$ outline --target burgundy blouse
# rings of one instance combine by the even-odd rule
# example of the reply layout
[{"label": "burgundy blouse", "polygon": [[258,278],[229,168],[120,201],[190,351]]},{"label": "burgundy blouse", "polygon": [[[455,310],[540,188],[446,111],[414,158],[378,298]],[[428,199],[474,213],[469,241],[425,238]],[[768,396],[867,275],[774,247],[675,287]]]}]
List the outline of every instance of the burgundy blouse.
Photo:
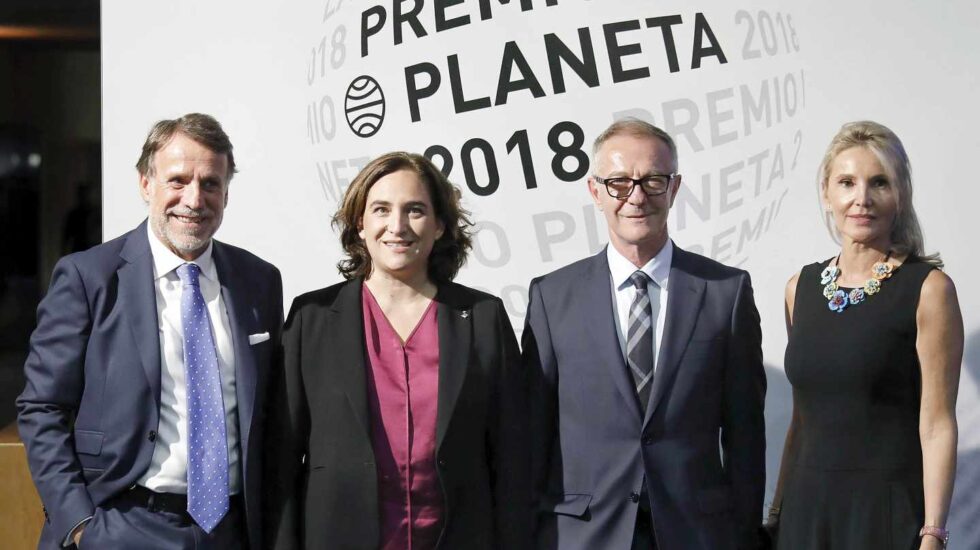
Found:
[{"label": "burgundy blouse", "polygon": [[442,494],[436,468],[435,449],[439,369],[438,327],[435,301],[431,302],[415,328],[403,344],[366,285],[361,292],[368,365],[367,374],[372,444],[375,455],[378,480],[380,525],[380,549],[385,550],[423,550],[435,548],[440,533],[443,510]]}]

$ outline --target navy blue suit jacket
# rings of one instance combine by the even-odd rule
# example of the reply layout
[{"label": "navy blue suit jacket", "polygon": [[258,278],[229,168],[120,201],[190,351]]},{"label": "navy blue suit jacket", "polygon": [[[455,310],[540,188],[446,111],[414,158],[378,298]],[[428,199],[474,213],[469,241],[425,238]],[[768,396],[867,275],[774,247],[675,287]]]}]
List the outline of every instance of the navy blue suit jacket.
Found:
[{"label": "navy blue suit jacket", "polygon": [[[133,486],[150,465],[159,418],[161,360],[152,257],[145,223],[117,239],[61,259],[55,267],[47,294],[38,307],[38,324],[31,337],[29,355],[25,365],[26,387],[17,400],[19,431],[27,451],[30,469],[48,518],[38,547],[58,548],[70,530],[106,500]],[[260,491],[264,387],[283,320],[281,276],[274,266],[243,250],[214,240],[213,256],[221,285],[222,298],[229,314],[234,349],[243,487],[249,540],[261,542]],[[247,335],[269,332],[270,340],[251,346]]]},{"label": "navy blue suit jacket", "polygon": [[675,247],[669,276],[665,323],[652,390],[644,416],[620,348],[613,313],[609,268],[605,251],[532,281],[522,348],[526,365],[533,377],[531,407],[533,469],[538,511],[537,546],[543,549],[630,549],[639,507],[636,503],[646,481],[659,550],[718,550],[753,547],[761,516],[765,474],[764,401],[766,382],[761,353],[761,331],[748,274]]}]

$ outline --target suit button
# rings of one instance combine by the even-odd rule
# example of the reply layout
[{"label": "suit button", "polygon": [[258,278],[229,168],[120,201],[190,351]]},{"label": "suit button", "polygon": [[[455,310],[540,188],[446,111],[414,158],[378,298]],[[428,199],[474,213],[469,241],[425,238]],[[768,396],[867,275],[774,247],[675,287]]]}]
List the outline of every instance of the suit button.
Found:
[{"label": "suit button", "polygon": [[637,492],[632,492],[629,497],[631,502],[636,503],[640,502],[640,496]]},{"label": "suit button", "polygon": [[649,436],[644,436],[641,441],[643,445],[649,445],[653,444],[653,439],[652,437],[648,435]]},{"label": "suit button", "polygon": [[440,469],[444,470],[447,468],[447,464],[445,460],[443,459],[439,459],[438,461],[438,465]]},{"label": "suit button", "polygon": [[157,432],[155,430],[151,430],[148,434],[148,441],[153,442],[155,441],[157,436]]}]

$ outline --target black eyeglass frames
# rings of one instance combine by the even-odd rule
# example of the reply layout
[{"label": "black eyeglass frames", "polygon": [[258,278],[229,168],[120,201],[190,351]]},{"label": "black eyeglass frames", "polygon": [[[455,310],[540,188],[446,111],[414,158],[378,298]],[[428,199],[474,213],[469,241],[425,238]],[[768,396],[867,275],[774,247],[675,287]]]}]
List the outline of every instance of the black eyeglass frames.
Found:
[{"label": "black eyeglass frames", "polygon": [[657,196],[666,193],[669,188],[670,184],[678,174],[672,173],[670,174],[653,174],[636,179],[622,176],[603,178],[593,175],[593,179],[598,183],[604,185],[609,195],[614,198],[619,199],[627,198],[632,192],[635,186],[639,185],[646,195],[651,196]]}]

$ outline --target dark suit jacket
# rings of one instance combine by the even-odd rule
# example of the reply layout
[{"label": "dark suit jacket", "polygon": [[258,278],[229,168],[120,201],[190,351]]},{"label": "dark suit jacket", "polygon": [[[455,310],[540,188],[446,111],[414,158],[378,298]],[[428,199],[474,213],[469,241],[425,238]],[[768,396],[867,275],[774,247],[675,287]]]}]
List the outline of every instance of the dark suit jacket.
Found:
[{"label": "dark suit jacket", "polygon": [[[19,429],[27,451],[31,472],[45,507],[46,521],[39,546],[57,548],[71,529],[107,499],[131,487],[150,465],[159,418],[161,360],[152,259],[145,222],[133,231],[101,245],[62,258],[55,267],[48,292],[38,308],[38,324],[31,337],[30,354],[25,365],[26,387],[17,400]],[[214,240],[213,256],[221,285],[222,297],[230,318],[235,360],[240,446],[248,538],[261,541],[259,508],[264,388],[282,321],[282,290],[280,273],[274,266],[241,249]],[[247,335],[270,332],[271,340],[250,347]]]},{"label": "dark suit jacket", "polygon": [[523,337],[525,366],[533,376],[531,401],[534,481],[538,505],[537,542],[539,548],[629,550],[638,511],[637,498],[646,483],[660,550],[714,550],[753,546],[761,516],[765,474],[764,401],[766,381],[762,362],[760,325],[748,274],[675,247],[668,285],[669,296],[656,371],[646,414],[642,416],[632,381],[622,356],[614,322],[609,269],[605,251],[531,282],[529,308]]},{"label": "dark suit jacket", "polygon": [[[284,361],[277,375],[270,418],[267,459],[269,490],[266,533],[275,548],[377,549],[380,537],[378,486],[368,404],[361,279],[356,279],[295,298],[283,333]],[[522,376],[517,342],[501,301],[495,297],[452,283],[440,286],[436,299],[440,357],[436,436],[436,456],[444,500],[444,516],[439,548],[456,549],[523,548],[529,543],[528,449],[526,442],[526,385]]]}]

